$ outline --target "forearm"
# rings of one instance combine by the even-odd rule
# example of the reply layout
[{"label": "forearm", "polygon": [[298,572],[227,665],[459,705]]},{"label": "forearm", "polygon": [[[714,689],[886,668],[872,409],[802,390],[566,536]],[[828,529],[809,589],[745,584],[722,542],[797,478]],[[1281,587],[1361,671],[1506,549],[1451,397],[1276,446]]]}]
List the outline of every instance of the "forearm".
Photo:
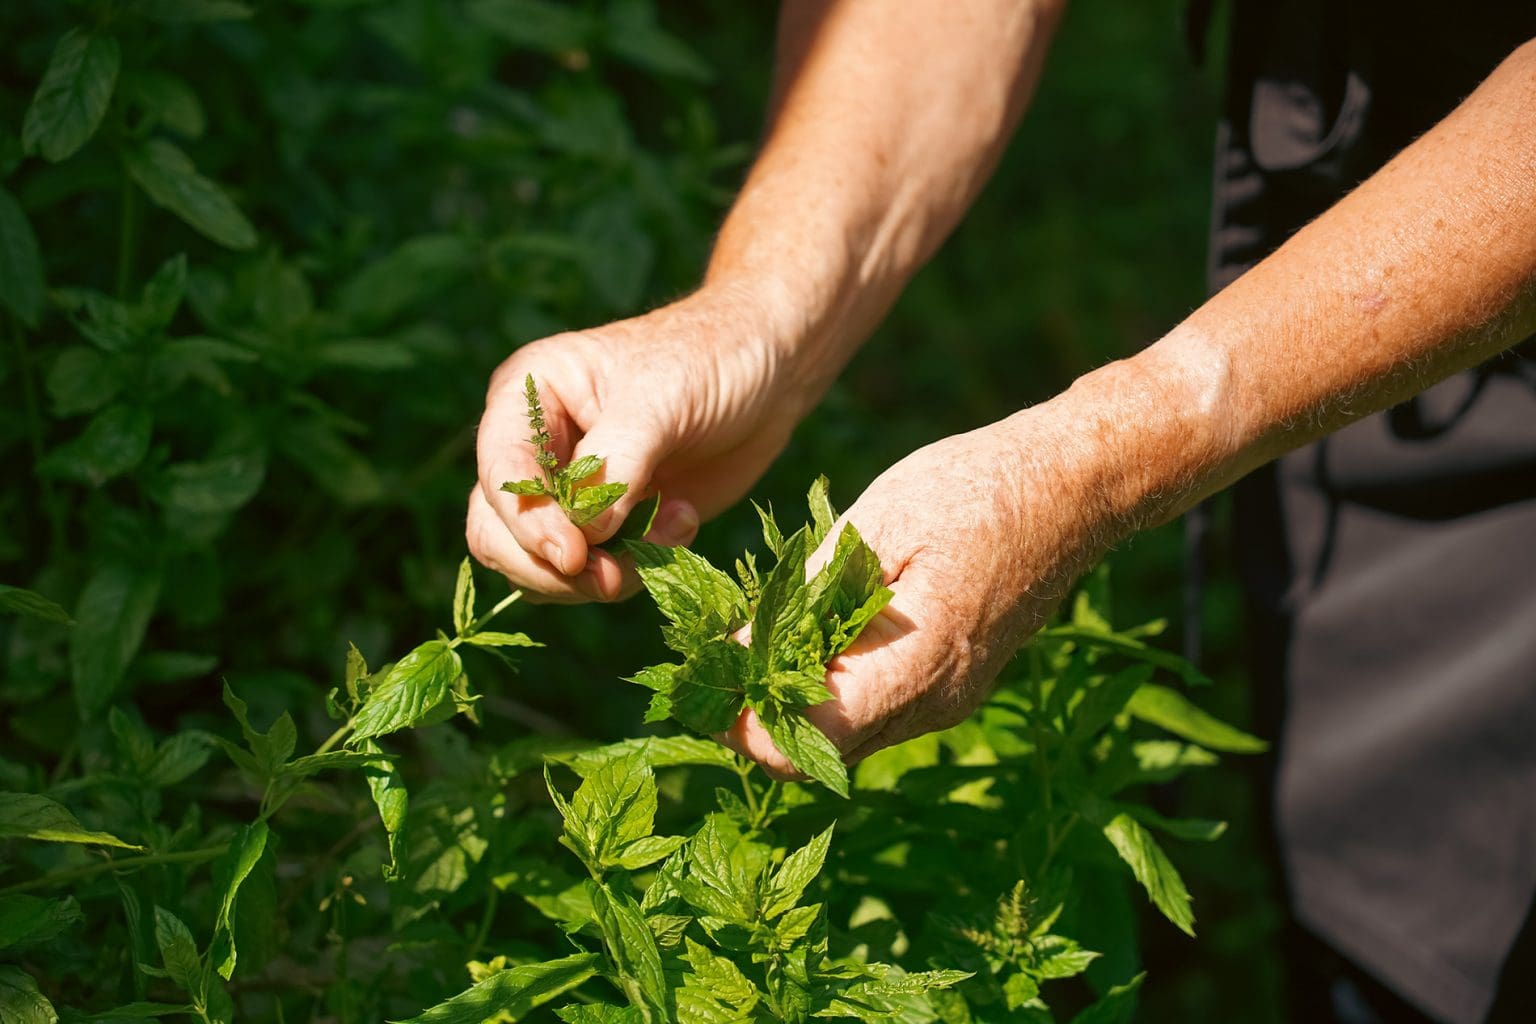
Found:
[{"label": "forearm", "polygon": [[995,164],[1038,76],[1063,0],[978,0],[958,5],[942,0],[788,0],[782,11],[773,109],[762,149],[721,231],[707,274],[706,285],[738,289],[745,299],[768,306],[780,327],[777,338],[800,394],[812,403],[886,311],[908,279],[953,228]]},{"label": "forearm", "polygon": [[1457,371],[1479,363],[1536,331],[1536,42],[1519,49],[1455,112],[1352,193],[1140,355],[1091,373],[1056,401],[1061,417],[1082,423],[1072,454],[1107,539],[1167,518],[1280,454],[1402,400]]}]

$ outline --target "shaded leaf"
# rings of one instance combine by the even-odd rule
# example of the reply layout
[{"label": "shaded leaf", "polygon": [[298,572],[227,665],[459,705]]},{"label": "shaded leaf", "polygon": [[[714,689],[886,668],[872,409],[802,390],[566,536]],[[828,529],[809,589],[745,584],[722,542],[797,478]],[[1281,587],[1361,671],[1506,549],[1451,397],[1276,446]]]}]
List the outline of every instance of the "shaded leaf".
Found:
[{"label": "shaded leaf", "polygon": [[105,709],[142,641],[159,598],[161,578],[159,573],[120,563],[104,565],[87,581],[76,604],[75,615],[77,623],[71,634],[70,657],[76,703],[83,716],[90,717]]},{"label": "shaded leaf", "polygon": [[126,151],[125,161],[129,174],[156,204],[167,209],[214,242],[234,250],[247,250],[255,247],[257,239],[255,230],[238,207],[219,185],[198,172],[193,162],[182,150],[162,139],[152,139]]},{"label": "shaded leaf", "polygon": [[0,584],[0,611],[63,625],[72,625],[74,621],[62,607],[48,598],[26,589]]},{"label": "shaded leaf", "polygon": [[65,34],[56,46],[42,80],[23,120],[22,145],[28,154],[39,154],[49,161],[58,162],[74,154],[96,132],[110,103],[121,60],[120,46],[114,37],[74,29]]},{"label": "shaded leaf", "polygon": [[10,309],[26,326],[36,327],[43,311],[45,292],[44,270],[37,238],[26,214],[10,192],[0,186],[0,306]]}]

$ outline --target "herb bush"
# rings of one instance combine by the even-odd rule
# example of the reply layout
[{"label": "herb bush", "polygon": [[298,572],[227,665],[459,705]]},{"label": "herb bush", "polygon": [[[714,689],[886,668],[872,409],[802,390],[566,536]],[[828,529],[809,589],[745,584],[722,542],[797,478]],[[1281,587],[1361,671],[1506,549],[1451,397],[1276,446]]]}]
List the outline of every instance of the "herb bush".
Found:
[{"label": "herb bush", "polygon": [[[1113,629],[1102,575],[1016,662],[988,704],[962,726],[879,753],[850,772],[815,761],[836,788],[771,781],[709,740],[668,734],[601,745],[514,698],[507,664],[524,663],[523,688],[571,680],[601,700],[630,686],[584,676],[595,660],[587,610],[523,616],[512,595],[481,603],[455,536],[481,383],[509,346],[568,324],[615,315],[689,279],[741,152],[720,144],[700,88],[710,68],[640,1],[574,8],[524,0],[89,0],[16,0],[0,9],[0,315],[1,464],[0,623],[0,1020],[397,1020],[742,1021],[829,1018],[968,1021],[1129,1019],[1140,980],[1134,893],[1139,886],[1175,927],[1193,930],[1189,896],[1160,842],[1215,839],[1219,822],[1165,819],[1135,798],[1139,788],[1260,745],[1198,711],[1184,690],[1202,678],[1145,641],[1156,628]],[[773,527],[765,552],[788,568],[738,575],[747,614],[805,552]],[[636,651],[661,653],[656,618],[637,603],[623,614]],[[819,694],[806,685],[731,698],[773,702],[790,720]],[[637,732],[631,704],[616,699],[586,734]],[[637,549],[650,575],[685,555]],[[661,688],[656,718],[676,713],[676,679]],[[657,592],[674,637],[685,615]],[[830,523],[823,490],[811,509],[816,530]],[[851,637],[820,635],[815,659]]]}]

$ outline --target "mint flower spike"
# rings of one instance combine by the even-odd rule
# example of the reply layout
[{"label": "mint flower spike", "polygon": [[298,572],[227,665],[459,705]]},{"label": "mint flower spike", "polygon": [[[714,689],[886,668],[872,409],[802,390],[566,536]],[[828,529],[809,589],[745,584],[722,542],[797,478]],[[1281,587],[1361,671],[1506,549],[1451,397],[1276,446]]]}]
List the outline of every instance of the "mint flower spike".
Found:
[{"label": "mint flower spike", "polygon": [[[612,482],[586,485],[582,483],[601,471],[606,461],[601,455],[587,455],[562,466],[554,450],[537,384],[530,373],[525,379],[525,393],[530,431],[529,443],[533,446],[535,461],[543,471],[543,477],[504,482],[500,490],[529,497],[548,497],[555,501],[574,525],[581,526],[591,521],[608,509],[629,491],[628,482]],[[650,529],[659,505],[659,494],[644,501],[632,511],[612,543],[628,539],[637,539]]]}]

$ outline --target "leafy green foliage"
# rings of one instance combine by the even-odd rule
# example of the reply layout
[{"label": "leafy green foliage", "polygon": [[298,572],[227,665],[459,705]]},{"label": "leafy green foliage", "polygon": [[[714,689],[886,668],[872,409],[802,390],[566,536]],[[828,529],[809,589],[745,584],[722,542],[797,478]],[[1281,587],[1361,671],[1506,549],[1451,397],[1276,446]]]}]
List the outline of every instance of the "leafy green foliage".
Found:
[{"label": "leafy green foliage", "polygon": [[[668,646],[685,657],[683,662],[643,668],[632,680],[655,691],[646,720],[675,719],[690,729],[707,734],[729,729],[745,707],[754,711],[780,751],[798,769],[844,797],[848,792],[848,775],[836,746],[802,714],[804,709],[831,699],[823,681],[826,663],[849,646],[890,599],[877,558],[850,523],[838,534],[830,560],[808,579],[805,561],[829,534],[836,519],[824,476],[814,483],[807,498],[813,520],[786,538],[770,511],[760,510],[765,543],[776,560],[771,569],[760,572],[754,554],[738,560],[736,580],[690,551],[637,542],[628,543],[643,583],[668,622],[664,632]],[[733,634],[750,624],[750,642],[738,643]]]}]

